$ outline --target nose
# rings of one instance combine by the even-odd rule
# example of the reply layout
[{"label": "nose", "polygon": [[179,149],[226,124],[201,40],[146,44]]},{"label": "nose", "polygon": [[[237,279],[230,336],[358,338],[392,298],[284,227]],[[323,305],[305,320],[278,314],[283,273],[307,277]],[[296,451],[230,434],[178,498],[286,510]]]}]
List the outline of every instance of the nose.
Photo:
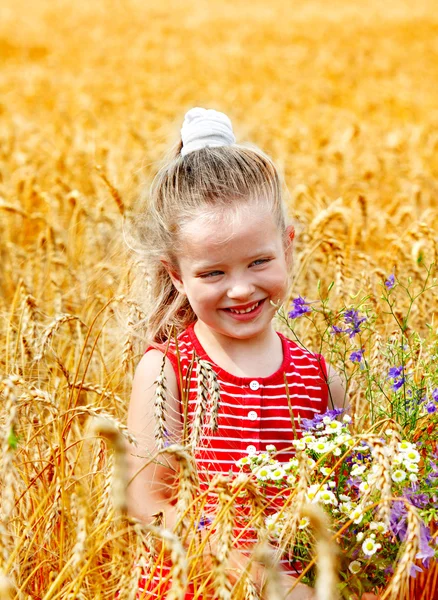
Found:
[{"label": "nose", "polygon": [[227,295],[230,299],[237,300],[248,300],[255,293],[255,287],[250,281],[240,280],[233,282],[228,289]]}]

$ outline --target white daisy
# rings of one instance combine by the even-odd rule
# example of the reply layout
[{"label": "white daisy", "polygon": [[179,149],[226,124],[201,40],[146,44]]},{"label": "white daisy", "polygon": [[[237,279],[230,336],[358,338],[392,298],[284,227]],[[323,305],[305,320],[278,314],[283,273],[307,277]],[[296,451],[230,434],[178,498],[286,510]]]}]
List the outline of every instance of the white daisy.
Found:
[{"label": "white daisy", "polygon": [[308,526],[310,522],[308,517],[302,517],[299,522],[298,528],[300,529],[304,529]]},{"label": "white daisy", "polygon": [[352,510],[349,515],[351,517],[349,518],[353,520],[353,523],[358,524],[362,521],[364,516],[362,512],[359,508],[356,508]]},{"label": "white daisy", "polygon": [[276,446],[272,444],[268,444],[266,447],[266,451],[269,453],[275,453],[276,451]]},{"label": "white daisy", "polygon": [[271,471],[271,478],[276,481],[283,479],[286,475],[286,473],[282,467],[279,467],[274,470]]},{"label": "white daisy", "polygon": [[327,442],[323,441],[322,442],[322,437],[321,440],[310,445],[310,448],[316,452],[322,454],[326,453],[331,449],[332,445]]},{"label": "white daisy", "polygon": [[362,565],[359,561],[355,560],[350,563],[348,567],[351,573],[355,574],[359,573],[362,567]]},{"label": "white daisy", "polygon": [[237,460],[235,464],[239,467],[243,466],[248,465],[250,464],[250,460],[248,456],[245,456]]},{"label": "white daisy", "polygon": [[412,449],[413,447],[414,449],[414,445],[406,440],[404,440],[398,444],[398,447],[400,451],[407,451]]},{"label": "white daisy", "polygon": [[343,417],[344,424],[345,423],[351,423],[352,419],[350,416],[351,415],[345,414]]},{"label": "white daisy", "polygon": [[327,467],[322,467],[321,466],[320,471],[324,476],[328,476],[332,473],[332,469]]},{"label": "white daisy", "polygon": [[255,474],[256,474],[257,479],[264,481],[271,477],[271,471],[269,467],[263,466],[258,469]]},{"label": "white daisy", "polygon": [[305,442],[301,439],[297,439],[299,440],[293,440],[292,443],[295,447],[296,449],[300,450],[304,450],[306,446]]},{"label": "white daisy", "polygon": [[413,462],[405,461],[404,464],[404,468],[405,466],[406,470],[412,473],[418,473],[419,469],[418,464],[417,464]]},{"label": "white daisy", "polygon": [[363,540],[364,536],[364,532],[359,532],[356,537],[357,541],[359,542]]},{"label": "white daisy", "polygon": [[331,504],[336,506],[337,505],[337,501],[335,496],[332,491],[326,490],[325,491],[321,491],[319,495],[319,499],[325,504]]},{"label": "white daisy", "polygon": [[366,466],[364,465],[356,465],[352,468],[351,472],[351,476],[354,477],[362,475],[365,471],[366,470]]},{"label": "white daisy", "polygon": [[410,449],[404,453],[405,459],[406,459],[411,462],[416,463],[420,461],[421,457],[419,453],[416,449]]},{"label": "white daisy", "polygon": [[366,538],[362,545],[362,549],[365,555],[370,557],[371,556],[377,552],[381,546],[381,545],[376,543],[373,538],[369,537],[370,538]]},{"label": "white daisy", "polygon": [[368,482],[364,481],[359,485],[359,491],[363,493],[369,490],[370,489],[370,485]]},{"label": "white daisy", "polygon": [[332,421],[327,424],[326,425],[325,432],[329,434],[337,433],[341,431],[342,429],[342,424],[338,421]]},{"label": "white daisy", "polygon": [[302,439],[306,444],[310,444],[314,442],[316,438],[314,436],[309,434],[309,435],[304,436]]},{"label": "white daisy", "polygon": [[406,472],[401,469],[398,469],[392,473],[391,477],[394,482],[398,483],[403,481],[406,477]]},{"label": "white daisy", "polygon": [[381,521],[377,522],[371,522],[370,525],[370,529],[382,534],[386,533],[388,530],[388,528],[385,522]]}]

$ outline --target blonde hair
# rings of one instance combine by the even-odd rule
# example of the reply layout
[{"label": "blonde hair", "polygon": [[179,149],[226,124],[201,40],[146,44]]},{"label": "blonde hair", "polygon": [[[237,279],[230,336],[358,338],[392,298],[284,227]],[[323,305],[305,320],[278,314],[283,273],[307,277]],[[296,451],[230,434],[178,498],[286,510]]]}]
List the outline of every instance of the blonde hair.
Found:
[{"label": "blonde hair", "polygon": [[146,325],[146,335],[148,343],[157,344],[165,342],[172,334],[178,334],[197,319],[187,298],[176,290],[164,265],[163,260],[178,272],[178,255],[181,250],[182,238],[181,231],[186,223],[203,214],[218,210],[226,210],[255,203],[269,209],[281,233],[286,232],[286,215],[282,192],[282,183],[278,172],[272,160],[256,146],[235,144],[216,147],[206,147],[181,156],[182,141],[171,152],[167,160],[157,173],[145,198],[146,206],[133,220],[136,246],[148,271],[149,302],[145,313],[149,315]]}]

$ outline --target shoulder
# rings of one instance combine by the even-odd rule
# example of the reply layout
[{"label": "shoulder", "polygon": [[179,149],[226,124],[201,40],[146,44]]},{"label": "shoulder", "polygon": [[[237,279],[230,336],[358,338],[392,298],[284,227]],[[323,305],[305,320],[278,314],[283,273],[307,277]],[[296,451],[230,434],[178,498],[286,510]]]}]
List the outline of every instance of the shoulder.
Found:
[{"label": "shoulder", "polygon": [[164,375],[168,402],[177,401],[179,394],[176,375],[172,364],[168,357],[165,357],[164,353],[158,349],[152,348],[145,353],[137,365],[134,376],[131,394],[129,413],[136,412],[136,407],[140,406],[144,408],[146,404],[152,404],[155,393],[156,385],[157,380],[160,374]]},{"label": "shoulder", "polygon": [[281,333],[279,334],[288,349],[291,360],[299,368],[300,365],[312,365],[322,372],[323,376],[327,378],[328,373],[326,361],[322,355],[311,351],[302,346]]}]

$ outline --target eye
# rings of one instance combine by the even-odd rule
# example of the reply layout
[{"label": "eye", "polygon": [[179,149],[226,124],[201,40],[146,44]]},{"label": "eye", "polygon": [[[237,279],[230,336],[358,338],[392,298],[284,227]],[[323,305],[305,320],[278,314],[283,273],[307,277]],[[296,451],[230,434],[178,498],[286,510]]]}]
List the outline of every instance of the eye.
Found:
[{"label": "eye", "polygon": [[214,271],[208,273],[200,274],[198,277],[206,279],[207,278],[215,277],[223,274],[223,272],[221,271]]},{"label": "eye", "polygon": [[264,264],[269,262],[273,259],[257,259],[251,263],[251,265],[258,266],[262,264]]}]

